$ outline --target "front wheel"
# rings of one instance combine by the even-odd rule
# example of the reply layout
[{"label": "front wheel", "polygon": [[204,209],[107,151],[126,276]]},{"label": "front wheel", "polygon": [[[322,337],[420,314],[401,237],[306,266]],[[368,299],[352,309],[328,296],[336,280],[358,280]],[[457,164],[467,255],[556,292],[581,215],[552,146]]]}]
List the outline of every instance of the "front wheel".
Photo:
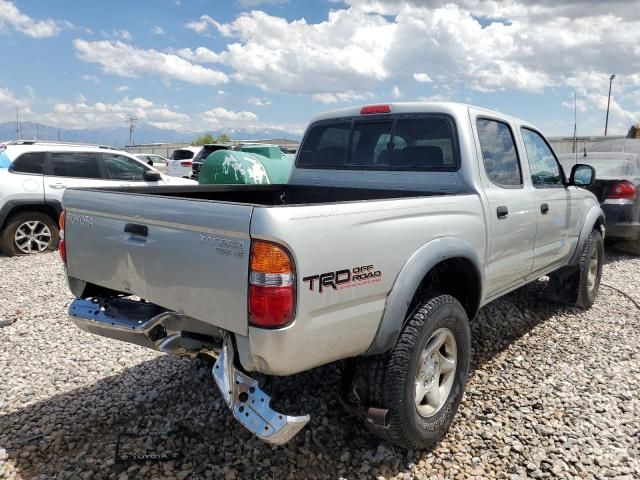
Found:
[{"label": "front wheel", "polygon": [[404,448],[419,449],[431,446],[447,433],[463,396],[470,365],[470,332],[466,312],[456,299],[448,295],[441,295],[432,298],[422,304],[408,320],[391,352],[378,361],[376,380],[381,385],[372,385],[370,390],[379,392],[380,407],[388,409],[387,426],[381,427],[371,424],[371,429],[388,442]]}]

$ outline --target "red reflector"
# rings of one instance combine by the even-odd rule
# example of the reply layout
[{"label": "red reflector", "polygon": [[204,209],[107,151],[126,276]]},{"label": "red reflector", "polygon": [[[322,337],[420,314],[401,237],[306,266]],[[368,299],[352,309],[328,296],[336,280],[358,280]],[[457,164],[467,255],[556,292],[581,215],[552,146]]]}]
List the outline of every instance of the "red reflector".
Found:
[{"label": "red reflector", "polygon": [[623,181],[615,184],[608,193],[607,198],[612,199],[627,199],[632,200],[636,198],[636,187],[631,183],[627,181]]},{"label": "red reflector", "polygon": [[372,114],[383,114],[391,112],[391,107],[387,103],[383,105],[371,105],[363,107],[360,112],[361,115]]},{"label": "red reflector", "polygon": [[192,165],[192,161],[182,161],[181,160],[180,165],[186,167],[191,167]]},{"label": "red reflector", "polygon": [[60,257],[65,266],[67,265],[66,248],[65,242],[63,238],[59,240],[59,245],[58,249],[59,251]]},{"label": "red reflector", "polygon": [[277,287],[250,285],[249,300],[249,320],[252,325],[269,328],[282,327],[291,321],[294,307],[294,290],[293,286]]}]

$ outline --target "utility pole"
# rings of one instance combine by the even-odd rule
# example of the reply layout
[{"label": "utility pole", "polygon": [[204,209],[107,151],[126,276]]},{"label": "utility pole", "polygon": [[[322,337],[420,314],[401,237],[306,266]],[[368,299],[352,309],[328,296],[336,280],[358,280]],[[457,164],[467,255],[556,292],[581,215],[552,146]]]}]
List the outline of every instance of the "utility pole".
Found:
[{"label": "utility pole", "polygon": [[19,114],[19,110],[20,109],[16,108],[16,140],[20,140],[20,129]]},{"label": "utility pole", "polygon": [[126,119],[129,123],[129,146],[133,146],[133,132],[135,128],[138,119],[135,117],[126,117]]},{"label": "utility pole", "polygon": [[607,109],[605,125],[604,136],[607,136],[608,122],[611,95],[612,83],[615,77],[615,73],[610,76],[610,81],[608,99]]},{"label": "utility pole", "polygon": [[39,130],[39,126],[36,122],[35,128],[36,127],[35,141],[36,140],[38,140]]},{"label": "utility pole", "polygon": [[58,141],[61,141],[60,129],[58,127],[57,134]]}]

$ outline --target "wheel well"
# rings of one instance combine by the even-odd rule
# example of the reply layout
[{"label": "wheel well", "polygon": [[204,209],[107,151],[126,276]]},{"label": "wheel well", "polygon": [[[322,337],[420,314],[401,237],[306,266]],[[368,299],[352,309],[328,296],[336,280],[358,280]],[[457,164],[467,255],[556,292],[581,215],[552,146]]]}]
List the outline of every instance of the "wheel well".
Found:
[{"label": "wheel well", "polygon": [[26,204],[22,205],[18,205],[12,208],[9,213],[6,217],[4,222],[0,227],[4,228],[6,224],[11,218],[15,214],[28,211],[36,211],[44,214],[50,217],[56,225],[58,224],[59,212],[53,205],[41,204]]},{"label": "wheel well", "polygon": [[409,308],[409,314],[428,296],[435,293],[448,294],[460,301],[470,320],[474,318],[479,308],[481,291],[481,280],[478,272],[473,263],[465,258],[459,257],[444,260],[433,267],[423,278],[414,295]]}]

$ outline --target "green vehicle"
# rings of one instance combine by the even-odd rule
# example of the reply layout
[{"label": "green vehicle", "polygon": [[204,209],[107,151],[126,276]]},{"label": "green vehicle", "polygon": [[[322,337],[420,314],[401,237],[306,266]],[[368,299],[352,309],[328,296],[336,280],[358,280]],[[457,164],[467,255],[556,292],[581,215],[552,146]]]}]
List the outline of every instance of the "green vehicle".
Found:
[{"label": "green vehicle", "polygon": [[242,151],[226,150],[219,150],[210,154],[203,163],[199,173],[198,180],[199,184],[283,184],[287,183],[293,164],[293,155],[282,153],[279,147],[274,145],[255,144],[243,145]]}]

